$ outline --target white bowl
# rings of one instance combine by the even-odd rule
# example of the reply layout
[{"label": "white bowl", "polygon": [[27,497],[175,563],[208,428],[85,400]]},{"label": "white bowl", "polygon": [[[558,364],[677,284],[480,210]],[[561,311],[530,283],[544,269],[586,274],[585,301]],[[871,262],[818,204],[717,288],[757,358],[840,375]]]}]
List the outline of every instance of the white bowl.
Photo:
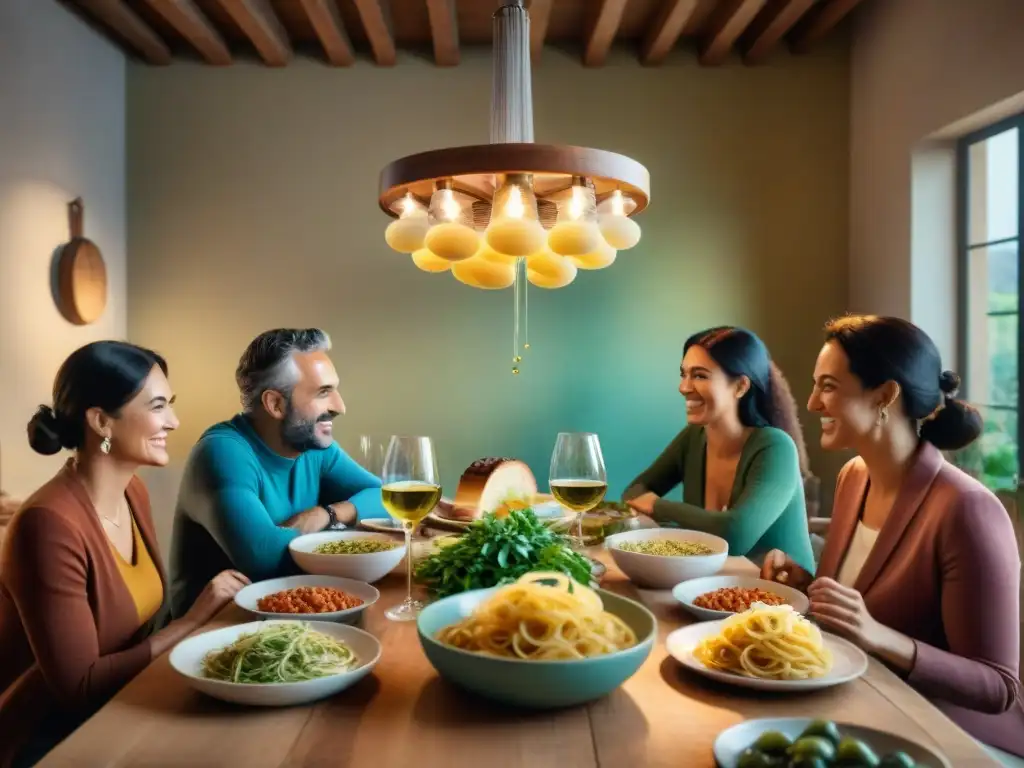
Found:
[{"label": "white bowl", "polygon": [[341,640],[349,646],[355,655],[358,665],[349,671],[301,682],[269,684],[244,684],[210,679],[202,676],[202,662],[209,652],[228,646],[243,634],[255,632],[271,623],[289,623],[285,622],[253,622],[211,631],[184,640],[173,649],[169,658],[172,668],[195,689],[214,698],[236,703],[257,706],[287,706],[312,702],[335,694],[353,685],[369,673],[379,660],[381,653],[381,644],[373,635],[349,625],[314,621],[309,621],[310,628]]},{"label": "white bowl", "polygon": [[[362,581],[330,576],[299,575],[262,581],[247,586],[236,594],[234,601],[240,608],[263,618],[289,620],[344,621],[349,622],[354,621],[359,614],[379,599],[380,593],[376,588]],[[362,604],[340,611],[312,614],[300,614],[280,613],[261,611],[258,607],[258,602],[262,597],[277,592],[303,586],[332,587],[363,600]]]},{"label": "white bowl", "polygon": [[[682,581],[712,575],[721,570],[728,556],[728,542],[724,539],[705,532],[670,528],[651,528],[622,532],[605,538],[605,545],[618,567],[638,586],[654,589],[668,589]],[[711,555],[666,556],[651,555],[627,551],[620,549],[621,544],[651,540],[664,539],[704,544],[713,550]]]},{"label": "white bowl", "polygon": [[[378,581],[393,570],[402,559],[406,551],[405,542],[398,542],[393,535],[356,530],[352,531],[328,531],[303,535],[292,540],[288,546],[293,559],[302,570],[310,574],[343,577],[370,583]],[[313,551],[317,546],[330,542],[351,539],[366,539],[383,541],[398,545],[391,549],[375,553],[344,555],[318,554]]]},{"label": "white bowl", "polygon": [[713,610],[694,605],[693,601],[701,595],[727,587],[737,587],[749,589],[758,588],[775,594],[781,597],[799,613],[804,614],[809,608],[809,600],[805,594],[789,586],[751,576],[723,575],[688,580],[677,584],[672,591],[673,597],[679,601],[687,611],[702,621],[719,620],[734,615],[733,612]]}]

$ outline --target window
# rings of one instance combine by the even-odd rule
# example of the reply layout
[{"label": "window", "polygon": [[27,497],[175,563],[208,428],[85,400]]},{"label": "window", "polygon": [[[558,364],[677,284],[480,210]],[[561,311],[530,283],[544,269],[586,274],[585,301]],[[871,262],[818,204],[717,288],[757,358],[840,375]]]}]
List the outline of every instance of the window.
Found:
[{"label": "window", "polygon": [[960,188],[960,356],[965,396],[980,409],[986,426],[982,438],[963,452],[957,462],[993,490],[1016,489],[1020,470],[1020,437],[1023,432],[1019,400],[1022,363],[1018,351],[1022,348],[1020,230],[1024,200],[1020,187],[1024,176],[1024,114],[962,139],[958,153],[958,172]]}]

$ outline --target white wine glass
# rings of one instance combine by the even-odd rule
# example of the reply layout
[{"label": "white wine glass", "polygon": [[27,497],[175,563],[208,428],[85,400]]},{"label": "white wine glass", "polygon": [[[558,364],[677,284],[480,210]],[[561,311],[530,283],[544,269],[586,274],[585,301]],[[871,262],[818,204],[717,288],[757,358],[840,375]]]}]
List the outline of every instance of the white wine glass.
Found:
[{"label": "white wine glass", "polygon": [[442,490],[437,469],[434,447],[429,437],[393,436],[390,441],[384,460],[381,474],[382,484],[382,501],[385,508],[401,527],[405,536],[407,568],[407,595],[402,603],[386,611],[387,618],[396,621],[407,621],[415,619],[424,606],[412,598],[413,555],[412,546],[412,533],[417,524],[433,510],[440,499]]},{"label": "white wine glass", "polygon": [[558,434],[550,465],[549,484],[552,495],[565,508],[576,515],[576,547],[583,548],[583,515],[600,504],[607,491],[607,477],[598,435],[591,433],[572,433],[564,432]]},{"label": "white wine glass", "polygon": [[372,474],[379,477],[382,471],[384,448],[380,440],[370,435],[359,435],[359,445],[357,451],[357,461],[361,466]]}]

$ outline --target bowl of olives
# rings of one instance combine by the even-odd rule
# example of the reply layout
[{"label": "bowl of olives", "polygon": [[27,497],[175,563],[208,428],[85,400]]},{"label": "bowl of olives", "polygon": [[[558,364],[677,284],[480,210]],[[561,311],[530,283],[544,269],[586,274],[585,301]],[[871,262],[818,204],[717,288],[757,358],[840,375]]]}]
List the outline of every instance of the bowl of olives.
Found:
[{"label": "bowl of olives", "polygon": [[862,726],[801,718],[750,720],[736,725],[720,733],[714,744],[715,759],[720,768],[951,768],[947,760],[932,750],[898,735]]}]

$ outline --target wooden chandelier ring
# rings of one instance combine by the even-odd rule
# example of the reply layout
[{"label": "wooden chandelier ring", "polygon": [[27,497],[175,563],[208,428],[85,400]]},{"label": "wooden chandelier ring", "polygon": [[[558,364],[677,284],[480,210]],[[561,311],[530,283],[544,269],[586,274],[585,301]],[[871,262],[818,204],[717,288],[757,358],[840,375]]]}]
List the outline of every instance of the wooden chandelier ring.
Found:
[{"label": "wooden chandelier ring", "polygon": [[541,197],[566,189],[572,176],[585,176],[592,180],[599,200],[618,188],[637,204],[630,216],[642,212],[650,202],[650,174],[642,164],[626,156],[604,150],[563,145],[549,145],[530,143],[496,143],[439,149],[407,156],[391,163],[380,173],[379,192],[379,205],[386,214],[395,218],[394,203],[408,193],[423,201],[428,201],[438,180],[454,178],[456,187],[472,196],[489,200],[494,190],[495,176],[508,173],[533,173],[535,194]]}]

